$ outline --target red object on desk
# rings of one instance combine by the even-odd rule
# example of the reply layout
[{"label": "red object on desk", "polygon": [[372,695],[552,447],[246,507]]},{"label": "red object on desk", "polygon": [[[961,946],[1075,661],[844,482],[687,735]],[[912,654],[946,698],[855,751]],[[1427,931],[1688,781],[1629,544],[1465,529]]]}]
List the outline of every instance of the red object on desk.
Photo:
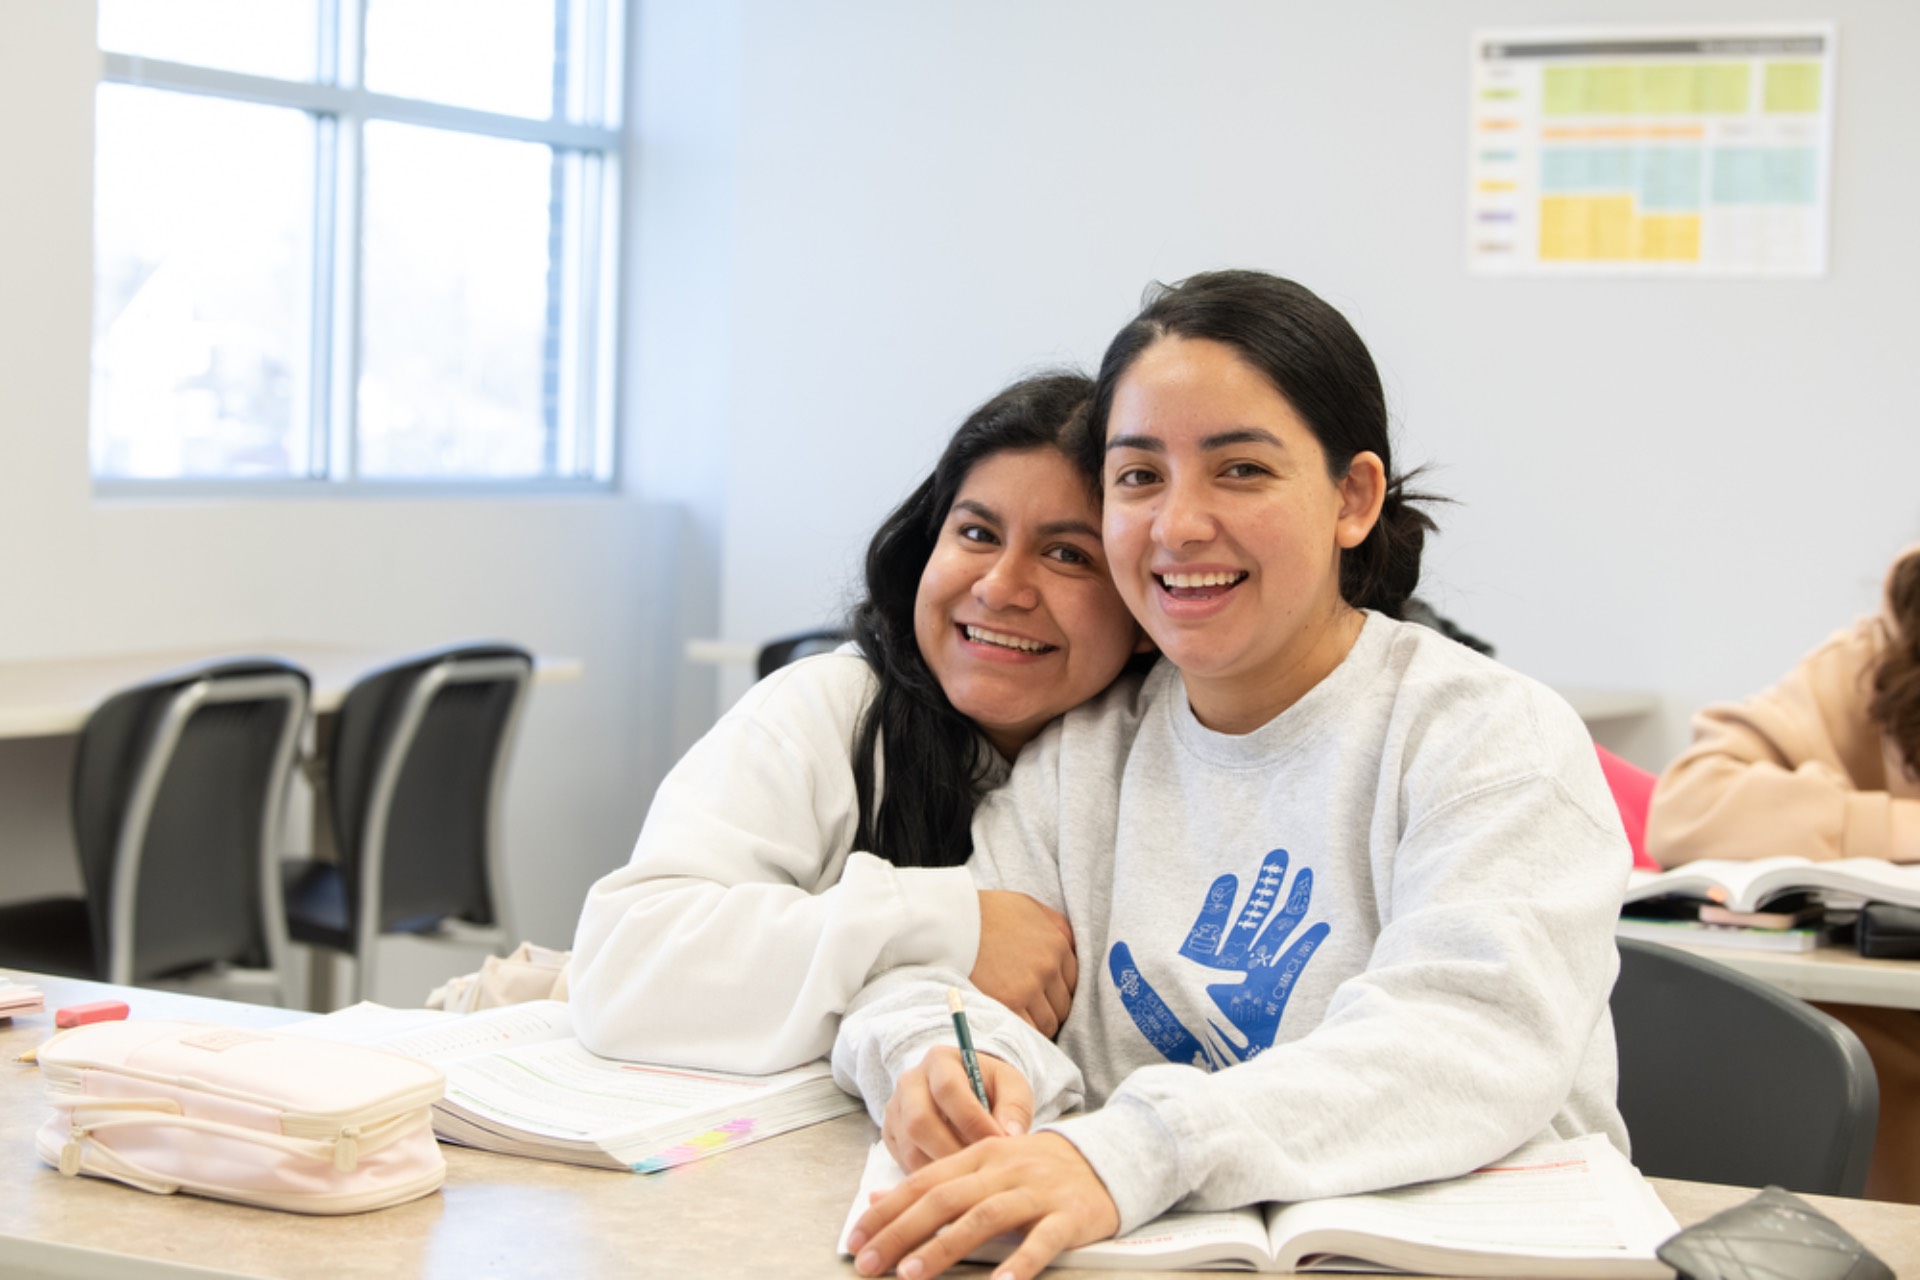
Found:
[{"label": "red object on desk", "polygon": [[55,1012],[55,1025],[60,1028],[70,1028],[89,1023],[125,1019],[129,1013],[129,1006],[123,1001],[106,1000],[63,1007]]}]

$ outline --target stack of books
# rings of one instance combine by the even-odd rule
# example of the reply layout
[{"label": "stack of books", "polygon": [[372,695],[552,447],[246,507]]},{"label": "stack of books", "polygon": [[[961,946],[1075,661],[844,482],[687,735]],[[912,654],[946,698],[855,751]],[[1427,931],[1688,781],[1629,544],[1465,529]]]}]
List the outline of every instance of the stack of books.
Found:
[{"label": "stack of books", "polygon": [[1695,945],[1792,952],[1813,950],[1835,925],[1847,923],[1869,901],[1920,907],[1920,864],[1900,864],[1869,858],[1816,861],[1801,857],[1775,857],[1755,860],[1698,860],[1664,872],[1633,871],[1623,904],[1618,936]]},{"label": "stack of books", "polygon": [[0,1022],[19,1014],[42,1012],[44,1003],[42,994],[37,987],[0,977]]}]

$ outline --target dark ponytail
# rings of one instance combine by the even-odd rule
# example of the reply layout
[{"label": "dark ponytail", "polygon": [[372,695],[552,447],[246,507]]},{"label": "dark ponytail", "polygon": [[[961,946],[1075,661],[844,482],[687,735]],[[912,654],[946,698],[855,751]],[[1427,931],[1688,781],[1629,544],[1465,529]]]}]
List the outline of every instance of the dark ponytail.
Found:
[{"label": "dark ponytail", "polygon": [[992,762],[992,749],[969,719],[953,707],[919,650],[913,619],[919,583],[959,489],[978,462],[1003,451],[1058,448],[1079,466],[1090,493],[1098,497],[1098,463],[1089,471],[1070,443],[1084,432],[1084,408],[1093,384],[1081,374],[1055,371],[1016,382],[972,413],[951,438],[933,473],[879,526],[865,559],[866,597],[852,610],[851,631],[879,683],[875,696],[856,728],[853,761],[859,817],[853,846],[899,866],[953,867],[965,862],[971,851],[970,822]]},{"label": "dark ponytail", "polygon": [[1869,714],[1898,747],[1910,778],[1920,779],[1920,550],[1914,550],[1898,562],[1890,574],[1886,593],[1888,610],[1892,617],[1889,646],[1874,676]]},{"label": "dark ponytail", "polygon": [[1342,552],[1340,571],[1341,595],[1352,606],[1374,610],[1390,617],[1403,618],[1406,602],[1417,589],[1426,534],[1438,531],[1435,521],[1420,505],[1446,500],[1435,495],[1408,491],[1406,484],[1421,473],[1419,468],[1405,476],[1390,478],[1379,517],[1361,545]]},{"label": "dark ponytail", "polygon": [[1082,457],[1099,468],[1113,399],[1119,381],[1146,348],[1166,336],[1216,341],[1230,346],[1286,399],[1322,446],[1332,480],[1342,480],[1358,452],[1376,453],[1387,475],[1387,490],[1382,512],[1364,542],[1341,555],[1340,589],[1347,604],[1399,618],[1417,586],[1425,537],[1438,526],[1420,506],[1446,500],[1405,486],[1419,471],[1400,477],[1393,469],[1385,396],[1374,362],[1357,333],[1339,312],[1300,284],[1258,271],[1231,270],[1197,274],[1173,286],[1150,286],[1138,315],[1109,344],[1097,378]]}]

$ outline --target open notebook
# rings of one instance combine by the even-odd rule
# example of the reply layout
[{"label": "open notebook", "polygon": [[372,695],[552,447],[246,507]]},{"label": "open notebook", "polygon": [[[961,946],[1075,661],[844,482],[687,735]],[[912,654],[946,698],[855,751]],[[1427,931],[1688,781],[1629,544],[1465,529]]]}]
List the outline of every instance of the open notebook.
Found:
[{"label": "open notebook", "polygon": [[[1062,1253],[1051,1266],[1070,1269],[1238,1269],[1272,1272],[1407,1272],[1436,1276],[1535,1277],[1668,1280],[1674,1273],[1654,1256],[1657,1247],[1680,1228],[1636,1169],[1601,1135],[1564,1142],[1531,1144],[1502,1161],[1458,1178],[1372,1193],[1219,1212],[1169,1213],[1125,1235]],[[904,1176],[883,1146],[876,1143],[841,1234],[840,1250],[869,1202],[869,1193],[890,1187]],[[971,1257],[975,1262],[1005,1259],[1018,1241],[1002,1237]]]},{"label": "open notebook", "polygon": [[615,1169],[651,1172],[857,1110],[861,1104],[836,1086],[825,1062],[763,1077],[623,1062],[595,1056],[573,1038],[567,1004],[543,999],[466,1015],[392,1016],[397,1011],[361,1006],[289,1026],[288,1031],[370,1043],[434,1063],[447,1075],[446,1095],[433,1109],[433,1131],[443,1140],[503,1153]]}]

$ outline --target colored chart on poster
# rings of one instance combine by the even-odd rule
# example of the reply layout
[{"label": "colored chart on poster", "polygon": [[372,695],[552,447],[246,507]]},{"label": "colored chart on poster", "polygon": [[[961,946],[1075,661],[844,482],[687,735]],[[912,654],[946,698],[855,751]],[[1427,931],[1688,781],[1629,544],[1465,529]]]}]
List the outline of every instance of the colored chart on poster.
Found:
[{"label": "colored chart on poster", "polygon": [[1603,274],[1817,276],[1826,273],[1835,37],[1832,24],[1701,29],[1542,28],[1474,33],[1469,177],[1469,261],[1473,271],[1496,274]]}]

